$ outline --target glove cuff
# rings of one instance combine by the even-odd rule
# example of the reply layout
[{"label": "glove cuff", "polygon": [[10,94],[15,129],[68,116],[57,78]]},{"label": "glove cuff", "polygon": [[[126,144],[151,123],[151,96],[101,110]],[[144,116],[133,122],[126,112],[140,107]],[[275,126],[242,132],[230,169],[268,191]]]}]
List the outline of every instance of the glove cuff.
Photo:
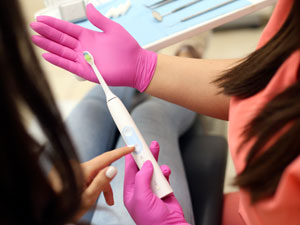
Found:
[{"label": "glove cuff", "polygon": [[141,92],[145,91],[149,85],[154,75],[157,63],[157,53],[150,51],[142,49],[141,48],[141,53],[139,57],[137,69],[135,87],[137,89]]}]

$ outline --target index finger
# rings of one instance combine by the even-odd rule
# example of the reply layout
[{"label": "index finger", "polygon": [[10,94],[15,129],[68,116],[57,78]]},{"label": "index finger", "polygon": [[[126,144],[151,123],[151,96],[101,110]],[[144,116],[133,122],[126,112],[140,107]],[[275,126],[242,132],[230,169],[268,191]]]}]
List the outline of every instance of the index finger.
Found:
[{"label": "index finger", "polygon": [[108,166],[115,161],[128,154],[134,151],[134,147],[130,147],[126,146],[127,147],[122,147],[118,149],[112,150],[104,153],[94,158],[93,159],[82,164],[84,167],[84,173],[89,176],[90,175],[96,173],[100,170]]},{"label": "index finger", "polygon": [[81,33],[84,28],[78,25],[62,20],[48,16],[38,16],[37,19],[37,21],[43,23],[69,35],[77,39]]}]

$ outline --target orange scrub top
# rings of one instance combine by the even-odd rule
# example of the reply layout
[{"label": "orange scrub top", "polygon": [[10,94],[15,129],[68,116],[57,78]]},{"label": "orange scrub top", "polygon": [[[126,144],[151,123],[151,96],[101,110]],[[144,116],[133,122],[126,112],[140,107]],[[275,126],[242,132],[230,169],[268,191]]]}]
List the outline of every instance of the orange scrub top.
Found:
[{"label": "orange scrub top", "polygon": [[[229,148],[236,168],[237,174],[241,172],[245,166],[245,160],[248,153],[253,142],[248,143],[238,152],[239,146],[243,140],[242,132],[247,124],[257,115],[260,109],[274,97],[298,80],[297,74],[300,67],[300,49],[291,55],[281,66],[271,80],[267,87],[258,93],[246,99],[240,99],[236,97],[232,97],[230,104],[228,136]],[[298,157],[286,168],[282,176],[274,196],[269,198],[264,199],[252,205],[250,201],[250,194],[245,190],[240,190],[239,212],[246,225],[300,225],[300,157]],[[259,43],[258,47],[262,46],[272,38],[279,30],[288,16],[294,0],[278,0],[277,4],[272,16],[263,33]]]}]

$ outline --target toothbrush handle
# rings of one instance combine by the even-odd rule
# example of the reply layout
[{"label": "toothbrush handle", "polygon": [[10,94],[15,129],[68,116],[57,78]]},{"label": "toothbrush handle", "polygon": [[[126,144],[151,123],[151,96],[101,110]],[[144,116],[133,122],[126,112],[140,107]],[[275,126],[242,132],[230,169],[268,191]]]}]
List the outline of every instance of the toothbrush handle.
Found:
[{"label": "toothbrush handle", "polygon": [[150,160],[152,163],[154,169],[151,184],[152,191],[158,196],[156,197],[162,198],[168,195],[173,192],[172,188],[167,180],[164,176],[157,162],[153,156],[149,148],[141,134],[138,129],[135,123],[126,108],[118,97],[116,97],[107,102],[107,104],[110,112],[121,134],[123,139],[127,145],[135,145],[135,150],[132,154],[135,162],[140,169],[145,161]]}]

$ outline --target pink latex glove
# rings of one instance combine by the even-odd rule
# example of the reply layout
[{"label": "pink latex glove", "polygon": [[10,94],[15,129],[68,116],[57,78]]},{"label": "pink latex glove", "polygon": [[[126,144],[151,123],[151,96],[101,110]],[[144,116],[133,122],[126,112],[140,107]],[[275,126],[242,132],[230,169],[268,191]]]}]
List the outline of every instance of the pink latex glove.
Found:
[{"label": "pink latex glove", "polygon": [[[125,156],[125,168],[124,191],[124,203],[129,213],[137,225],[181,225],[185,225],[189,224],[185,220],[182,209],[180,205],[173,194],[170,195],[160,200],[152,191],[150,185],[153,172],[153,167],[151,161],[146,161],[140,170],[138,169],[134,160],[131,154]],[[159,150],[159,146],[158,142],[154,141],[150,144],[150,148],[157,161],[158,158]],[[162,164],[161,169],[168,180],[171,172],[168,166]]]},{"label": "pink latex glove", "polygon": [[135,39],[119,24],[103,16],[92,4],[88,4],[86,8],[87,17],[91,23],[102,31],[93,31],[74,24],[47,16],[41,16],[37,17],[37,21],[30,24],[31,28],[41,35],[32,35],[32,41],[41,48],[49,52],[44,54],[43,57],[52,64],[65,69],[87,80],[98,83],[98,79],[91,68],[84,59],[83,52],[88,50],[94,57],[95,63],[108,85],[113,86],[126,86],[133,87],[142,92],[147,88],[151,81],[155,71],[157,59],[157,53],[142,49]]}]

